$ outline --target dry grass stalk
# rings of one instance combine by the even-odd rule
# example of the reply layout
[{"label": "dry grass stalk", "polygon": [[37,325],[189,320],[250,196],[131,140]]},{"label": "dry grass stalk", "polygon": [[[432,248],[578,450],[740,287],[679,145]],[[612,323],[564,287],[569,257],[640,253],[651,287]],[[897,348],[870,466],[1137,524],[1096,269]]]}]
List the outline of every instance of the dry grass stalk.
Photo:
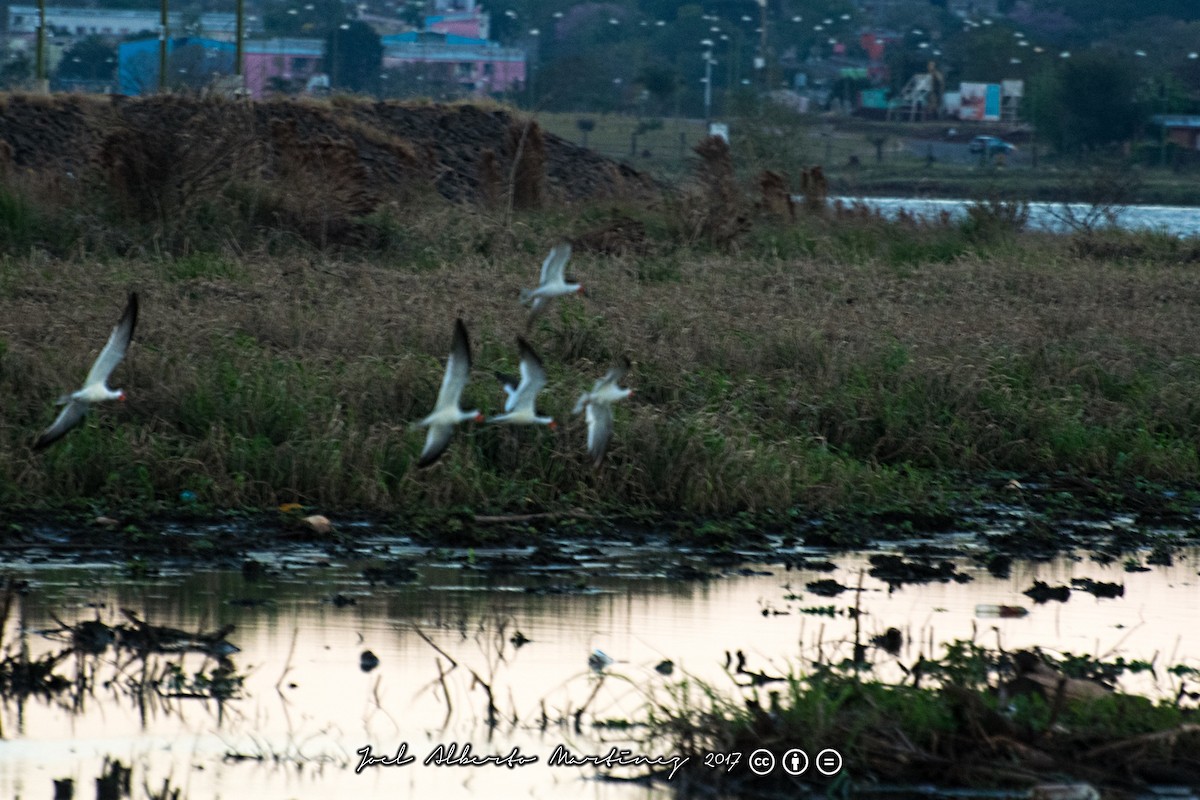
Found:
[{"label": "dry grass stalk", "polygon": [[484,148],[480,153],[478,169],[479,193],[482,205],[488,209],[498,209],[503,193],[503,179],[495,150],[491,148]]},{"label": "dry grass stalk", "polygon": [[795,205],[787,185],[787,179],[781,174],[768,169],[759,174],[759,183],[761,198],[759,207],[769,215],[789,221],[795,222]]},{"label": "dry grass stalk", "polygon": [[817,165],[801,171],[801,191],[805,199],[805,208],[812,212],[819,212],[825,210],[828,192],[828,183],[821,166]]},{"label": "dry grass stalk", "polygon": [[535,120],[530,119],[525,121],[513,121],[508,128],[507,152],[512,160],[511,191],[511,201],[513,208],[522,210],[535,209],[542,207],[546,156],[544,139],[541,128]]},{"label": "dry grass stalk", "polygon": [[710,136],[701,140],[692,148],[701,159],[696,168],[696,174],[702,188],[704,208],[695,221],[699,228],[697,233],[715,245],[721,247],[728,246],[738,236],[748,229],[749,223],[744,211],[743,199],[737,185],[731,151],[724,137]]}]

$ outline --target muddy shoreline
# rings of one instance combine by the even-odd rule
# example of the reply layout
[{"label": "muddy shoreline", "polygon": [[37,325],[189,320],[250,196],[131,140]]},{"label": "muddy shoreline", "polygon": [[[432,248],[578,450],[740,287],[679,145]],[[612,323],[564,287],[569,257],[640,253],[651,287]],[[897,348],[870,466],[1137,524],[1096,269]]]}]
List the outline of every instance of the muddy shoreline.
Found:
[{"label": "muddy shoreline", "polygon": [[838,553],[887,543],[926,561],[968,555],[997,570],[1017,559],[1047,560],[1064,552],[1083,550],[1100,564],[1128,558],[1149,563],[1169,563],[1175,550],[1200,541],[1200,516],[1193,489],[1146,483],[1110,484],[1072,476],[996,476],[976,480],[955,499],[923,507],[820,514],[801,510],[710,517],[652,512],[590,512],[582,508],[507,514],[474,513],[464,509],[436,510],[410,515],[331,511],[293,504],[278,509],[226,510],[180,508],[131,513],[10,508],[0,540],[2,558],[41,562],[93,560],[116,563],[168,561],[181,568],[240,567],[261,553],[278,554],[306,550],[340,558],[369,558],[383,542],[406,549],[405,559],[416,567],[449,551],[504,551],[503,568],[539,567],[557,559],[569,567],[573,556],[562,554],[564,545],[573,550],[585,543],[601,549],[612,543],[641,547],[650,545],[725,567],[749,560],[791,567],[808,550]]}]

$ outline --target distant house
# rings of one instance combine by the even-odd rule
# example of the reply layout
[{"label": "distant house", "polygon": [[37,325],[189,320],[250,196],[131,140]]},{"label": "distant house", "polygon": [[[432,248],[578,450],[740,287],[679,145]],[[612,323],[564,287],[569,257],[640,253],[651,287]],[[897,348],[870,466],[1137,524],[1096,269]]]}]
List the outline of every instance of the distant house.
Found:
[{"label": "distant house", "polygon": [[426,30],[435,32],[482,39],[488,39],[490,18],[479,9],[473,9],[464,11],[453,11],[445,13],[426,16],[424,20],[424,26]]},{"label": "distant house", "polygon": [[[221,76],[232,74],[235,47],[232,42],[200,37],[170,37],[166,40],[168,76],[165,82],[169,86],[184,85],[195,88],[207,86]],[[118,85],[120,93],[127,95],[151,94],[158,90],[159,82],[159,38],[153,37],[120,43],[118,47]]]},{"label": "distant house", "polygon": [[[294,92],[302,89],[323,69],[324,41],[313,39],[278,38],[265,40],[246,40],[243,45],[243,67],[244,85],[252,97],[260,98],[277,91]],[[217,78],[234,74],[235,47],[232,42],[196,37],[172,37],[167,40],[168,62],[168,85],[201,88],[212,85]],[[120,93],[130,95],[148,94],[158,90],[159,40],[155,37],[121,43],[118,50],[118,79]]]},{"label": "distant house", "polygon": [[509,91],[524,84],[526,77],[526,53],[522,48],[505,47],[482,38],[430,31],[412,31],[381,38],[384,49],[383,64],[386,69],[409,69],[428,72],[431,80],[448,83],[468,93],[485,93]]},{"label": "distant house", "polygon": [[1164,128],[1168,142],[1189,150],[1200,150],[1200,116],[1190,115],[1156,115],[1152,117],[1153,122]]},{"label": "distant house", "polygon": [[434,14],[426,16],[424,20],[424,29],[435,32],[482,39],[489,39],[490,17],[476,5],[475,0],[434,0]]},{"label": "distant house", "polygon": [[[107,36],[116,39],[144,32],[158,32],[161,19],[160,8],[118,9],[60,7],[47,6],[45,10],[47,31],[60,36]],[[202,35],[220,39],[233,37],[236,25],[236,15],[232,13],[208,12],[198,15],[187,15],[178,11],[170,11],[168,15],[168,26],[172,33]],[[39,19],[38,7],[33,5],[10,5],[7,9],[7,33],[15,37],[36,35]],[[261,29],[261,24],[256,18],[248,17],[246,21],[249,33]]]},{"label": "distant house", "polygon": [[249,40],[244,43],[243,68],[245,87],[252,97],[259,98],[277,91],[292,93],[303,89],[311,79],[322,71],[325,45],[323,39],[277,38],[265,40]]}]

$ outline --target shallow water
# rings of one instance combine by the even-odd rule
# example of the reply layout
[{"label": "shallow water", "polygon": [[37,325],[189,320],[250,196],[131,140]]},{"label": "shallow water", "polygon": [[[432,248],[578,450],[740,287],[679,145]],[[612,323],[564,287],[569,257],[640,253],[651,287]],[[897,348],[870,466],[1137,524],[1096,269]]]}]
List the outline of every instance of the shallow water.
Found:
[{"label": "shallow water", "polygon": [[[853,590],[829,599],[805,590],[806,582],[833,578],[852,588],[862,582],[863,638],[896,626],[906,635],[899,659],[879,653],[877,673],[892,678],[921,654],[940,656],[942,642],[968,638],[1010,649],[1036,645],[1077,653],[1156,659],[1160,668],[1200,657],[1200,634],[1193,622],[1200,598],[1194,550],[1176,557],[1174,565],[1137,573],[1065,557],[1047,563],[1015,563],[1010,578],[996,579],[964,557],[953,560],[974,581],[908,585],[894,591],[867,574],[867,554],[836,555],[837,571],[825,574],[750,563],[710,580],[686,581],[662,577],[663,549],[604,544],[599,551],[580,551],[588,588],[578,591],[576,567],[508,574],[471,569],[495,553],[446,554],[446,561],[419,568],[417,583],[390,587],[366,582],[361,569],[379,559],[338,560],[312,549],[280,558],[259,555],[279,572],[249,583],[239,571],[163,571],[152,579],[123,578],[113,565],[14,564],[9,573],[33,582],[4,630],[6,647],[23,639],[34,655],[61,647],[36,631],[94,617],[116,625],[123,607],[158,625],[210,630],[233,622],[234,664],[246,677],[241,696],[219,706],[214,700],[142,698],[121,687],[138,667],[109,650],[96,669],[97,687],[77,705],[34,698],[0,704],[0,797],[48,798],[53,778],[74,777],[79,797],[88,797],[106,755],[134,765],[134,783],[158,787],[166,777],[190,798],[393,797],[583,797],[611,800],[670,797],[669,788],[599,781],[594,768],[546,765],[557,745],[577,755],[604,755],[615,745],[640,755],[670,758],[669,743],[639,744],[619,730],[594,728],[593,721],[641,719],[647,697],[660,698],[686,674],[736,697],[725,651],[744,650],[748,669],[779,675],[812,659],[849,657],[855,624],[844,611],[855,604]],[[1067,603],[1035,604],[1022,594],[1036,578],[1057,586],[1074,576],[1125,584],[1124,598],[1102,601],[1076,590]],[[539,756],[527,766],[434,766],[421,763],[440,744],[470,742],[476,754]],[[394,755],[402,742],[416,761],[406,766],[354,769],[365,744],[377,755]],[[1129,690],[1168,696],[1176,687],[1162,670],[1124,685]],[[1025,618],[976,617],[980,603],[1029,608]],[[491,686],[500,721],[488,736],[485,694],[475,677]],[[616,660],[602,676],[588,668],[588,655],[597,647]],[[378,541],[379,558],[415,552],[407,542]],[[361,671],[358,656],[368,647],[381,661],[371,673]],[[193,653],[182,659],[185,674],[214,664]],[[800,608],[832,606],[840,612],[833,617],[800,613]],[[839,742],[796,742],[810,755]],[[572,587],[572,593],[530,593],[527,587]],[[670,678],[653,669],[666,658],[676,665]],[[356,603],[339,608],[328,600],[339,593]],[[510,640],[518,630],[531,641],[517,649]],[[269,601],[264,605],[234,605],[228,601]],[[72,676],[77,662],[69,661],[61,671]],[[231,752],[264,760],[226,758]]]},{"label": "shallow water", "polygon": [[[1183,237],[1200,236],[1200,209],[1195,207],[1156,205],[1117,206],[1114,226],[1125,230],[1153,230]],[[954,199],[870,197],[834,197],[829,200],[847,205],[861,203],[870,209],[877,210],[889,219],[893,219],[902,211],[921,219],[936,220],[944,213],[953,220],[960,221],[966,218],[967,208],[975,201]],[[1029,211],[1027,227],[1032,230],[1060,233],[1072,231],[1073,227],[1067,220],[1085,220],[1091,207],[1083,203],[1059,203],[1030,201],[1028,205]]]}]

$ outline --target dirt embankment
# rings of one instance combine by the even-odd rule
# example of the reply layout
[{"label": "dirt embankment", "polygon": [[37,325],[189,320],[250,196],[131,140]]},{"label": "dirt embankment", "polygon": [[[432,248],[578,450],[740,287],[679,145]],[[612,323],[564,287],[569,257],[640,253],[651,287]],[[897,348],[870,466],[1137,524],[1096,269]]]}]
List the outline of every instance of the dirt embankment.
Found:
[{"label": "dirt embankment", "polygon": [[429,188],[454,202],[499,202],[511,195],[518,206],[652,190],[652,182],[638,171],[542,131],[537,123],[505,110],[466,105],[423,105],[352,100],[248,102],[164,95],[145,98],[12,95],[0,99],[0,167],[75,178],[91,173],[144,194],[143,182],[170,181],[176,184],[195,184],[220,171],[250,171],[276,179],[298,171],[334,189],[353,183],[359,212],[369,211],[371,203]]}]

